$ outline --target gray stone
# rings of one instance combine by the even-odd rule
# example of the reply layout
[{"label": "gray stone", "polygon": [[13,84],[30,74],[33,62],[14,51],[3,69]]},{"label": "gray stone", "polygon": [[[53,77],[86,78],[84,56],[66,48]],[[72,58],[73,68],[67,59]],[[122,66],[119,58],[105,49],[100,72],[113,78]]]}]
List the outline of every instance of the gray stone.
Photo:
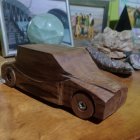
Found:
[{"label": "gray stone", "polygon": [[123,74],[127,75],[126,74],[128,75],[132,73],[133,69],[130,65],[129,63],[126,63],[122,61],[118,60],[113,60],[105,54],[98,50],[97,48],[93,47],[88,47],[86,48],[94,61],[98,66],[100,68],[107,71],[118,74]]},{"label": "gray stone", "polygon": [[135,54],[131,54],[129,58],[129,60],[133,68],[137,70],[140,70],[140,53],[133,53]]}]

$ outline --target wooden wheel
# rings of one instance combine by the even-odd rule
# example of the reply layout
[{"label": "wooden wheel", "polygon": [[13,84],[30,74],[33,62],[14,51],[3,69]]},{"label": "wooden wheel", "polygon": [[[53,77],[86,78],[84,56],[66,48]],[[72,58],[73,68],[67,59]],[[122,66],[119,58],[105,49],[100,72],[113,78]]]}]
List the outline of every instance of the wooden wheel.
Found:
[{"label": "wooden wheel", "polygon": [[11,86],[9,87],[14,87],[16,83],[16,77],[14,69],[11,67],[5,67],[5,68],[4,72],[3,77],[6,83],[6,85]]},{"label": "wooden wheel", "polygon": [[82,119],[88,119],[93,116],[94,110],[94,106],[92,101],[89,97],[82,93],[78,93],[76,94],[72,97],[71,104],[72,109],[76,116],[77,116]]}]

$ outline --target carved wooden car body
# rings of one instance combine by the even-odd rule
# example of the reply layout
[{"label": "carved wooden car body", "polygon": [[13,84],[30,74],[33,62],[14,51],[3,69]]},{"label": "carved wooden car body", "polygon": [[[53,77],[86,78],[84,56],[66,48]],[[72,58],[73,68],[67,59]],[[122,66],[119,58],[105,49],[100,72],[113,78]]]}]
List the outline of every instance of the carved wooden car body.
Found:
[{"label": "carved wooden car body", "polygon": [[28,92],[38,96],[46,100],[59,105],[63,105],[72,108],[73,112],[79,117],[83,119],[87,119],[91,117],[94,117],[102,120],[109,116],[113,113],[125,102],[127,95],[127,88],[115,81],[102,74],[88,53],[85,48],[71,48],[46,45],[25,45],[19,47],[16,58],[16,61],[9,63],[4,63],[1,69],[2,71],[2,76],[5,80],[7,85],[11,87],[15,86],[20,88]]}]

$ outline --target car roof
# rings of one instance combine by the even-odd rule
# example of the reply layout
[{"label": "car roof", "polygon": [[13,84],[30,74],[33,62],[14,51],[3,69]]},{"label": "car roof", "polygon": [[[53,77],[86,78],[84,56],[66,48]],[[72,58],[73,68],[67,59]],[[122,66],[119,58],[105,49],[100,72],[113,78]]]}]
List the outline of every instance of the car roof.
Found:
[{"label": "car roof", "polygon": [[76,67],[77,62],[78,63],[75,58],[79,58],[80,61],[81,57],[84,57],[85,52],[88,53],[85,49],[86,48],[71,47],[55,45],[45,44],[30,44],[28,45],[22,45],[18,47],[18,49],[16,59],[16,67],[21,70],[26,74],[36,78],[39,79],[46,79],[46,78],[50,80],[61,80],[66,79],[61,75],[73,74],[73,69],[78,70],[72,67]]},{"label": "car roof", "polygon": [[58,45],[44,44],[28,44],[26,45],[21,45],[21,47],[22,47],[33,50],[42,52],[46,53],[55,54],[61,54],[65,52],[66,53],[72,53],[73,50],[75,52],[77,49],[79,51],[85,48],[81,47],[71,47]]},{"label": "car roof", "polygon": [[32,45],[24,45],[18,48],[18,51],[16,59],[16,63],[17,67],[24,71],[24,73],[36,79],[46,79],[50,81],[52,80],[56,81],[65,80],[66,77],[74,77],[77,79],[81,79],[81,81],[88,83],[95,83],[98,85],[107,89],[112,89],[112,91],[117,91],[120,87],[115,81],[109,78],[103,74],[102,73],[92,59],[89,53],[86,49],[85,47],[73,47],[73,48],[55,45],[46,45],[48,44],[42,45],[38,44],[34,44]]}]

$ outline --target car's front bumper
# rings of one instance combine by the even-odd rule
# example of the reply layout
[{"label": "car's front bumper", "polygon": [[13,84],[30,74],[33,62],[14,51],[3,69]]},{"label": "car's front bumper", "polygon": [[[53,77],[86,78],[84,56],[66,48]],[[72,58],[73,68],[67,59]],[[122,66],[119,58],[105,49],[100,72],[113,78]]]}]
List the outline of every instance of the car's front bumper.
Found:
[{"label": "car's front bumper", "polygon": [[113,97],[111,98],[105,103],[101,105],[102,104],[96,104],[97,111],[96,109],[94,116],[94,117],[99,119],[102,120],[103,120],[108,117],[115,112],[116,112],[117,109],[123,105],[121,104],[124,104],[126,100],[127,96],[127,91],[129,90],[125,87],[123,87],[123,88],[116,93],[115,93]]}]

